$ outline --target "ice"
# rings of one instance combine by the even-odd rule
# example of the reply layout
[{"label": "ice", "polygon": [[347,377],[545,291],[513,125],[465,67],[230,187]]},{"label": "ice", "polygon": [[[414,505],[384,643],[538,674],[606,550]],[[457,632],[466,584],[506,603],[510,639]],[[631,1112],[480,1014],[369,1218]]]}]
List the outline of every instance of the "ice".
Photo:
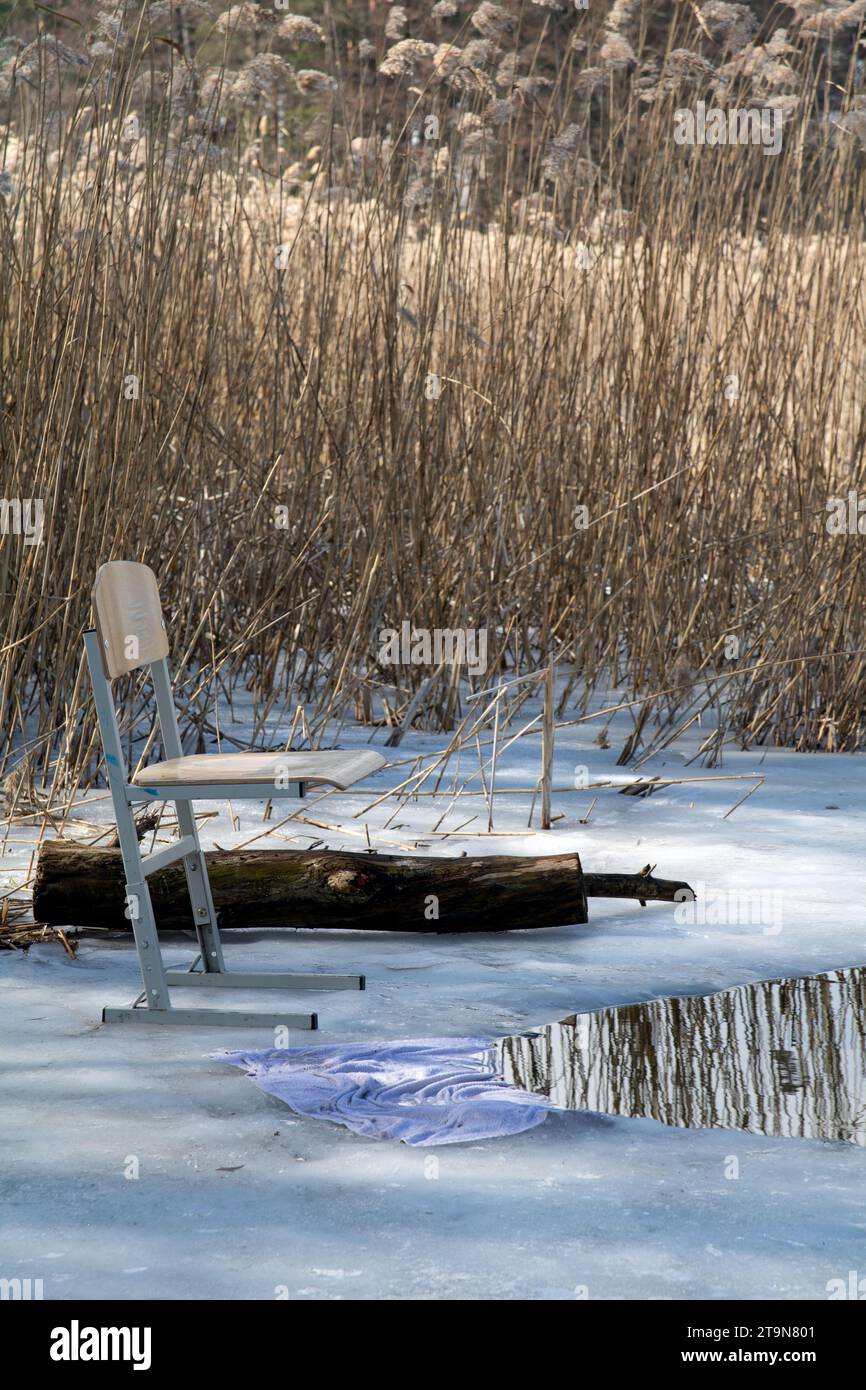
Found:
[{"label": "ice", "polygon": [[[128,1003],[139,987],[132,945],[88,936],[73,961],[53,942],[0,956],[3,1033],[0,1277],[44,1278],[45,1298],[341,1299],[828,1298],[828,1282],[866,1269],[863,1150],[841,1144],[667,1128],[651,1120],[555,1113],[538,1129],[506,1139],[428,1152],[362,1139],[333,1126],[302,1120],[206,1054],[221,1048],[267,1046],[270,1039],[247,1029],[114,1029],[98,1023],[104,1003]],[[291,1042],[506,1034],[594,1008],[864,963],[864,784],[862,755],[798,755],[779,749],[726,752],[721,769],[690,763],[701,733],[641,768],[639,776],[763,774],[766,784],[724,820],[750,782],[706,781],[673,786],[645,798],[619,796],[614,788],[554,796],[555,830],[527,833],[530,796],[499,797],[493,838],[430,835],[447,802],[425,797],[398,810],[387,801],[367,816],[372,846],[391,854],[420,840],[431,855],[578,852],[588,871],[637,870],[650,861],[661,875],[726,893],[780,894],[781,930],[746,922],[678,924],[673,906],[591,900],[589,924],[486,936],[248,931],[225,934],[229,962],[296,970],[364,971],[368,991],[315,996],[322,1031]],[[587,766],[590,780],[632,781],[637,774],[615,763],[631,721],[618,715],[606,750],[597,747],[595,723],[558,732],[554,785],[573,786],[575,766]],[[354,792],[329,796],[303,814],[341,826],[339,833],[290,822],[261,846],[302,847],[317,839],[337,848],[364,849],[355,813],[375,797]],[[531,786],[540,774],[540,743],[534,734],[511,746],[497,766],[497,788]],[[266,829],[259,803],[237,803],[240,830],[233,830],[224,805],[202,838],[228,848]],[[0,864],[0,878],[23,880],[38,834],[15,828]],[[394,757],[428,756],[444,747],[444,736],[412,732]],[[471,830],[486,829],[486,803],[460,799],[443,829],[478,813]],[[176,936],[165,949],[171,964],[189,960],[193,945]],[[111,817],[104,796],[76,813],[106,825]],[[366,746],[369,730],[349,729],[340,736],[343,746]],[[371,781],[376,790],[403,779],[411,763]],[[262,1007],[263,995],[238,994],[236,1003]],[[272,824],[290,812],[275,804]]]}]

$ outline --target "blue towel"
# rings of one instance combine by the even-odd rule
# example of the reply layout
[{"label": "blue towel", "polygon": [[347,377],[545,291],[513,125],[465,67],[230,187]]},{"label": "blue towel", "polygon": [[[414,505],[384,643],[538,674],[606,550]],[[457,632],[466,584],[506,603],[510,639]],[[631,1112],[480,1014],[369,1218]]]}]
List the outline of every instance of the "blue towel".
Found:
[{"label": "blue towel", "polygon": [[517,1133],[540,1124],[553,1107],[546,1099],[509,1085],[499,1072],[491,1042],[482,1038],[427,1039],[378,1043],[304,1047],[210,1054],[218,1059],[242,1067],[261,1089],[282,1099],[294,1112],[308,1117],[331,1120],[365,1137],[399,1140],[414,1146],[432,1146],[494,1138]]}]

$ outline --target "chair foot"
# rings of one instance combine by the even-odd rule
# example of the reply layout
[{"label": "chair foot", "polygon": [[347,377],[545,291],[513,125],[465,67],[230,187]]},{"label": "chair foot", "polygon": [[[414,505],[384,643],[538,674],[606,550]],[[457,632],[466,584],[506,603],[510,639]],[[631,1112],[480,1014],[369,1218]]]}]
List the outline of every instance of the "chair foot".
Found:
[{"label": "chair foot", "polygon": [[124,1007],[104,1007],[102,1015],[102,1022],[139,1025],[161,1024],[198,1026],[267,1027],[285,1027],[311,1031],[318,1030],[318,1014],[264,1013],[224,1010],[200,1009],[161,1009],[135,1005]]},{"label": "chair foot", "polygon": [[343,990],[365,990],[366,984],[364,975],[341,975],[321,973],[298,974],[287,973],[217,971],[196,971],[191,968],[186,971],[166,971],[166,982],[170,987],[231,988],[254,988],[332,991]]}]

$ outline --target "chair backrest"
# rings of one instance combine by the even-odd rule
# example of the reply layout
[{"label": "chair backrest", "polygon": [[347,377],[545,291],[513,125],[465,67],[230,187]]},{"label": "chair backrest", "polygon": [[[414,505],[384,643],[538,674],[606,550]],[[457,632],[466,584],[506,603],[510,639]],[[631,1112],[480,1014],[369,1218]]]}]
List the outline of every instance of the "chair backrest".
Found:
[{"label": "chair backrest", "polygon": [[102,565],[97,574],[93,592],[93,601],[102,656],[107,676],[113,679],[148,664],[159,661],[168,656],[168,642],[155,575],[148,566],[137,562],[113,561]]}]

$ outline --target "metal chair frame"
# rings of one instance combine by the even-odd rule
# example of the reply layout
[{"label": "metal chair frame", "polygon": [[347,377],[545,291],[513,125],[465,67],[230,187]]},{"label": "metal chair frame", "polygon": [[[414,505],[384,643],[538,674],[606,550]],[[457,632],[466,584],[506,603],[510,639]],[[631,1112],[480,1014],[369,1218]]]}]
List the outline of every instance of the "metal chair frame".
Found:
[{"label": "metal chair frame", "polygon": [[[311,990],[364,990],[365,976],[357,975],[238,972],[226,968],[209,878],[191,803],[196,800],[305,798],[305,782],[286,780],[284,785],[224,782],[147,786],[130,783],[123,755],[105,650],[110,645],[96,628],[83,634],[124,868],[127,907],[140,964],[143,989],[130,1006],[103,1008],[104,1023],[228,1026],[260,1026],[317,1029],[317,1013],[267,1012],[174,1007],[169,993],[174,988],[220,988]],[[165,968],[148,881],[153,873],[182,859],[200,952],[185,971]],[[149,668],[165,759],[183,757],[167,657],[159,659],[137,663]],[[137,803],[174,802],[180,835],[173,845],[142,855],[132,809]]]}]

